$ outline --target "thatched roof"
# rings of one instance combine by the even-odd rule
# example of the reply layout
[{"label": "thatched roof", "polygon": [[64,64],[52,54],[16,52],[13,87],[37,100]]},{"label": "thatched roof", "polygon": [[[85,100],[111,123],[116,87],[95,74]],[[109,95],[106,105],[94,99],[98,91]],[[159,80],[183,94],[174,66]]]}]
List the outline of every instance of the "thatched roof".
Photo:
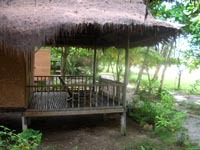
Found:
[{"label": "thatched roof", "polygon": [[20,50],[33,50],[34,46],[55,45],[79,46],[94,47],[95,44],[98,47],[105,47],[109,46],[124,47],[127,42],[127,34],[130,34],[130,46],[145,45],[152,44],[176,35],[178,27],[171,24],[154,19],[150,13],[145,20],[146,7],[142,0],[0,0],[0,45],[14,48]]}]

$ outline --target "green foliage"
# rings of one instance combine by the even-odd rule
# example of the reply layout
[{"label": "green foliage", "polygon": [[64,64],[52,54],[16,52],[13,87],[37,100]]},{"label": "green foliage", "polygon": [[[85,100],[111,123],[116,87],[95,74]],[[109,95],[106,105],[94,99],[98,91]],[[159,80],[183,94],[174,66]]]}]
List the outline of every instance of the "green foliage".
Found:
[{"label": "green foliage", "polygon": [[177,1],[172,3],[168,3],[159,1],[155,1],[151,3],[151,10],[154,15],[161,19],[165,20],[169,20],[173,22],[177,22],[185,25],[184,27],[184,31],[189,34],[193,35],[193,42],[197,44],[198,43],[200,42],[200,33],[199,35],[200,27],[199,29],[200,21],[200,8],[199,10],[200,4],[197,2],[191,2],[190,0],[187,0],[183,1]]},{"label": "green foliage", "polygon": [[185,51],[184,54],[185,61],[182,62],[191,69],[189,70],[191,71],[195,69],[200,67],[200,57],[199,48],[197,46],[193,46],[190,50]]},{"label": "green foliage", "polygon": [[[118,49],[114,47],[110,47],[108,48],[103,50],[98,53],[98,61],[99,63],[98,68],[101,68],[101,70],[106,70],[104,71],[109,72],[113,73],[115,80],[116,80],[120,81],[122,74],[124,71],[125,51],[124,49]],[[103,53],[100,53],[101,52]]]},{"label": "green foliage", "polygon": [[138,100],[134,100],[133,103],[133,109],[129,111],[129,115],[135,120],[142,125],[146,124],[146,123],[154,125],[155,123],[156,111],[153,105],[149,100],[145,99],[141,100],[142,101]]},{"label": "green foliage", "polygon": [[[91,74],[92,70],[92,63],[91,59],[93,58],[93,50],[89,50],[84,48],[80,48],[70,47],[66,49],[62,47],[53,47],[51,51],[51,61],[55,63],[52,63],[52,68],[62,68],[62,65],[65,65],[66,68],[64,68],[68,75],[69,74],[74,75],[87,74]],[[66,51],[67,49],[67,54],[66,52],[67,57],[65,58],[63,57],[64,51]],[[65,59],[67,60],[64,60]],[[66,64],[63,64],[64,63]]]},{"label": "green foliage", "polygon": [[182,129],[182,123],[186,120],[185,116],[186,112],[182,111],[177,111],[175,107],[174,102],[173,96],[166,91],[161,92],[161,100],[153,103],[152,101],[148,99],[134,100],[133,103],[133,108],[129,111],[129,115],[133,117],[132,118],[138,122],[143,125],[146,124],[152,124],[154,127],[154,131],[156,134],[163,135],[167,137],[168,136],[172,133],[176,133],[174,132],[179,131]]},{"label": "green foliage", "polygon": [[200,148],[197,143],[195,143],[187,142],[186,144],[185,142],[184,148],[185,146],[185,150],[199,150]]},{"label": "green foliage", "polygon": [[196,68],[200,66],[200,57],[199,53],[200,35],[200,3],[198,2],[193,2],[190,0],[186,0],[184,1],[176,1],[172,3],[169,3],[161,1],[153,1],[151,4],[151,10],[154,15],[161,19],[183,24],[184,33],[189,36],[188,40],[190,41],[191,45],[191,50],[186,53],[186,57],[187,61],[186,63],[189,67]]},{"label": "green foliage", "polygon": [[150,80],[148,81],[142,80],[141,85],[141,89],[140,93],[146,93],[154,95],[157,94],[159,83],[157,80]]},{"label": "green foliage", "polygon": [[174,100],[172,95],[165,91],[164,90],[161,94],[161,101],[156,103],[155,107],[157,115],[156,114],[155,120],[156,124],[155,125],[155,133],[162,135],[165,134],[170,133],[168,134],[173,133],[176,131],[180,131],[182,128],[182,123],[185,121],[186,117],[185,118],[186,112],[184,111],[177,111],[174,104]]},{"label": "green foliage", "polygon": [[191,89],[190,92],[190,93],[195,94],[200,93],[200,79],[198,80],[196,80],[194,84],[193,84]]},{"label": "green foliage", "polygon": [[13,150],[36,150],[38,147],[41,141],[42,134],[37,131],[30,129],[28,129],[21,133],[16,134],[14,130],[10,130],[9,128],[2,126],[0,126],[0,149],[3,149],[8,150],[6,149]]}]

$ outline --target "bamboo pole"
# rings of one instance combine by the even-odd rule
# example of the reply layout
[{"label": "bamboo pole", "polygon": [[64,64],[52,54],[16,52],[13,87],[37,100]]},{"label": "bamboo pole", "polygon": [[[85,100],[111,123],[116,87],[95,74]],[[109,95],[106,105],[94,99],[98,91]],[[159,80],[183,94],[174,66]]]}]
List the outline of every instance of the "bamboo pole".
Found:
[{"label": "bamboo pole", "polygon": [[124,111],[121,115],[121,134],[125,136],[126,134],[126,95],[128,82],[129,70],[129,65],[128,67],[129,63],[128,59],[129,53],[129,30],[128,32],[127,39],[127,43],[125,51],[125,69],[124,78],[124,82],[123,97],[123,103]]}]

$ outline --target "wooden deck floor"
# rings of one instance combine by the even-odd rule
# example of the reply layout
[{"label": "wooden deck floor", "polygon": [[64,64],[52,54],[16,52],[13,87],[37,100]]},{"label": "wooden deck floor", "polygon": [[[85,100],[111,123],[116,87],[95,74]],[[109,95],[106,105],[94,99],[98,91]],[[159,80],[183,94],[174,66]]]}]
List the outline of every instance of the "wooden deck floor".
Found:
[{"label": "wooden deck floor", "polygon": [[98,96],[97,98],[91,99],[87,99],[87,97],[77,99],[75,98],[70,98],[66,92],[35,92],[32,99],[31,100],[28,108],[25,113],[24,111],[24,116],[29,117],[53,116],[59,116],[76,115],[97,114],[115,113],[119,113],[124,112],[124,109],[121,103],[117,103],[112,99],[111,98]]}]

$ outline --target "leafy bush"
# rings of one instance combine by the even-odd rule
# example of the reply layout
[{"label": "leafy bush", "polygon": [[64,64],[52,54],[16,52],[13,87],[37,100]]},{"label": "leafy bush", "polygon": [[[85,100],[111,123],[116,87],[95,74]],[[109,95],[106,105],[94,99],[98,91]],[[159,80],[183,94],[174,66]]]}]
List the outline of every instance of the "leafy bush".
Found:
[{"label": "leafy bush", "polygon": [[195,81],[195,82],[191,87],[190,93],[195,94],[200,94],[200,79],[198,80]]},{"label": "leafy bush", "polygon": [[142,125],[146,124],[146,123],[150,124],[155,125],[156,110],[155,109],[153,105],[149,100],[144,99],[142,100],[137,100],[133,101],[133,108],[129,113],[129,114],[133,119],[134,117],[134,120]]},{"label": "leafy bush", "polygon": [[32,129],[28,129],[24,131],[21,133],[16,134],[14,130],[10,130],[9,128],[2,126],[0,126],[0,149],[18,150],[36,150],[38,148],[39,144],[41,141],[42,134],[38,131],[36,131]]},{"label": "leafy bush", "polygon": [[155,132],[159,133],[160,134],[165,133],[170,133],[176,131],[180,131],[182,128],[182,123],[185,121],[186,117],[186,112],[184,111],[177,111],[174,104],[174,99],[172,95],[165,91],[161,93],[161,101],[156,103],[155,107],[156,111],[156,116],[155,120],[156,124],[155,125]]},{"label": "leafy bush", "polygon": [[174,100],[173,96],[166,91],[161,92],[161,100],[154,102],[148,99],[144,99],[133,101],[133,105],[131,110],[129,111],[129,115],[133,117],[132,118],[138,122],[143,125],[145,124],[149,124],[153,125],[155,133],[157,134],[164,135],[170,134],[175,132],[176,131],[180,131],[182,128],[181,124],[185,121],[186,117],[185,117],[186,112],[182,111],[177,111],[174,104]]},{"label": "leafy bush", "polygon": [[148,94],[154,95],[157,94],[158,88],[159,86],[159,82],[155,80],[152,80],[146,81],[145,80],[141,82],[141,87],[140,92],[146,93],[145,92]]}]

